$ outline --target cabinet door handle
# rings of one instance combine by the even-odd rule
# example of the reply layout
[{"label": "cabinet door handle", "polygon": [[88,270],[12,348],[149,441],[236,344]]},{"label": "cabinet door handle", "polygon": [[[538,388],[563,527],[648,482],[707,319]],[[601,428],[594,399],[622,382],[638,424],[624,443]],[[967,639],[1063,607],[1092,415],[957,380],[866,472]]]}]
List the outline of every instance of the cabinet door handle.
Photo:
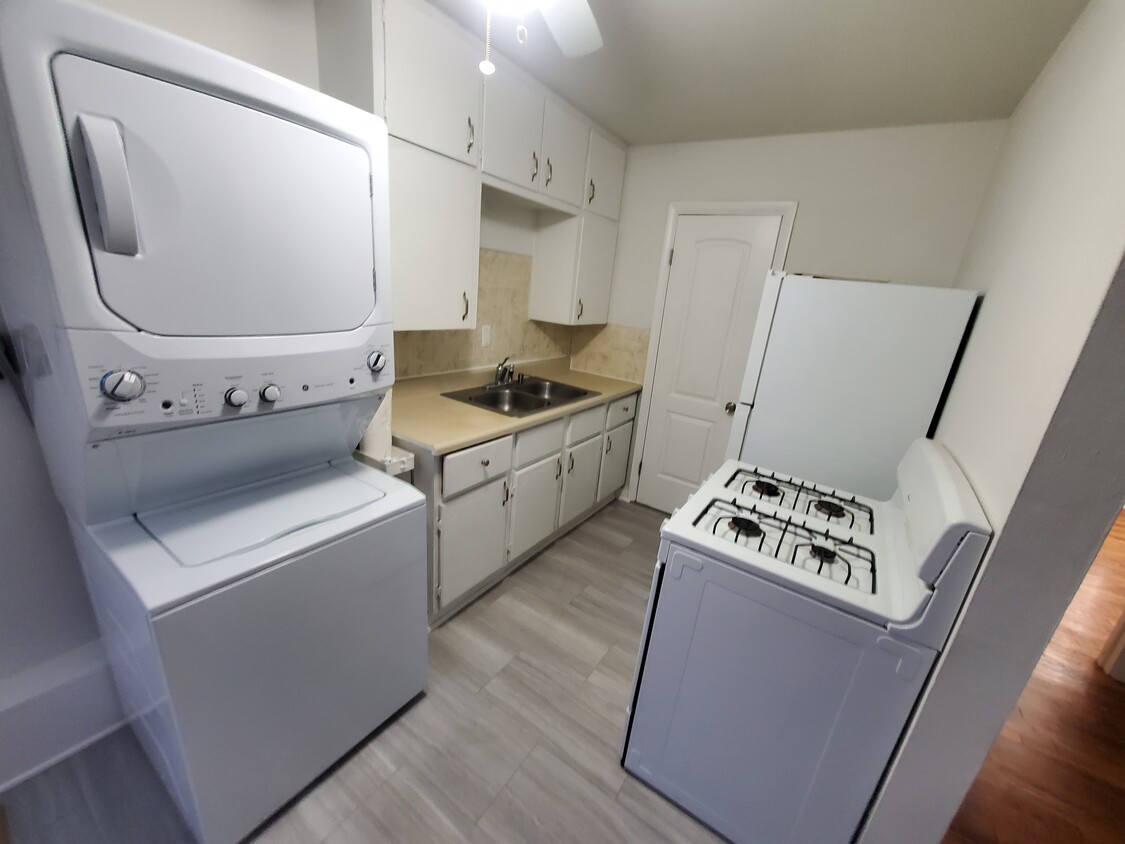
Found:
[{"label": "cabinet door handle", "polygon": [[537,154],[534,150],[532,153],[533,164],[533,168],[531,176],[531,181],[534,182],[537,180],[539,172],[539,159]]},{"label": "cabinet door handle", "polygon": [[612,438],[607,436],[606,442],[606,446],[605,453],[607,454],[611,452],[612,446]]},{"label": "cabinet door handle", "polygon": [[573,472],[574,467],[575,463],[573,454],[571,454],[569,458],[568,474]]},{"label": "cabinet door handle", "polygon": [[509,501],[510,495],[509,487],[507,481],[503,481],[503,493],[502,506],[506,506],[507,502]]},{"label": "cabinet door handle", "polygon": [[475,143],[475,128],[471,116],[467,118],[469,135],[467,146],[467,154],[470,153]]},{"label": "cabinet door handle", "polygon": [[488,467],[490,464],[490,459],[486,458],[480,460],[480,462],[483,467]]},{"label": "cabinet door handle", "polygon": [[462,321],[466,321],[469,313],[469,299],[467,295],[467,292],[463,292],[463,313],[461,317]]},{"label": "cabinet door handle", "polygon": [[562,471],[562,462],[561,458],[557,458],[557,469],[555,479],[557,480],[561,477]]},{"label": "cabinet door handle", "polygon": [[553,168],[552,163],[549,157],[546,160],[547,173],[545,183],[545,187],[551,183],[553,176]]},{"label": "cabinet door handle", "polygon": [[592,178],[589,183],[590,188],[589,193],[588,204],[592,204],[594,200],[596,191],[596,187],[595,183]]},{"label": "cabinet door handle", "polygon": [[577,319],[581,319],[583,315],[584,311],[584,307],[583,303],[581,299],[579,299],[578,302],[577,315]]}]

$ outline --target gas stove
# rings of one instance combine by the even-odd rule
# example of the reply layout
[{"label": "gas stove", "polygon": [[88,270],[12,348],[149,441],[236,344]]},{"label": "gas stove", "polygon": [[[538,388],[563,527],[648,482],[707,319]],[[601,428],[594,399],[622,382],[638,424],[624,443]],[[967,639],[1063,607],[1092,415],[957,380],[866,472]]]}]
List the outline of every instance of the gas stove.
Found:
[{"label": "gas stove", "polygon": [[853,495],[849,495],[812,483],[743,464],[738,466],[733,472],[718,471],[713,479],[723,480],[724,488],[739,496],[753,498],[854,532],[872,534],[875,529],[874,507]]}]

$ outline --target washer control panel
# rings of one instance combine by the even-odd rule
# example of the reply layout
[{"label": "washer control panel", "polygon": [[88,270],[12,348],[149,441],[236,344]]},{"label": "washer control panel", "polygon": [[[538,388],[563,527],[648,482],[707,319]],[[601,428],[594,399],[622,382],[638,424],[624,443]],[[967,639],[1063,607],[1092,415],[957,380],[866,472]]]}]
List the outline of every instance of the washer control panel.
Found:
[{"label": "washer control panel", "polygon": [[[90,330],[68,331],[85,387],[86,403],[94,441],[176,426],[276,412],[382,392],[394,383],[392,326],[379,324],[342,335],[286,338],[173,338]],[[267,354],[239,355],[249,349]]]}]

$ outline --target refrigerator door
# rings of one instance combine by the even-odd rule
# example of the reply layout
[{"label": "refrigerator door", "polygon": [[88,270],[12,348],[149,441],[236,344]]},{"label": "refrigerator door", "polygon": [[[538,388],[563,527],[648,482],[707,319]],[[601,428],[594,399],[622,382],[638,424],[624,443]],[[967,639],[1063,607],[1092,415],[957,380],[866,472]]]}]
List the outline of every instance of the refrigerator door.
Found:
[{"label": "refrigerator door", "polygon": [[889,499],[896,488],[896,467],[913,440],[927,435],[978,295],[972,291],[786,276],[781,282],[756,385],[748,403],[752,404],[738,457],[744,461],[877,499]]}]

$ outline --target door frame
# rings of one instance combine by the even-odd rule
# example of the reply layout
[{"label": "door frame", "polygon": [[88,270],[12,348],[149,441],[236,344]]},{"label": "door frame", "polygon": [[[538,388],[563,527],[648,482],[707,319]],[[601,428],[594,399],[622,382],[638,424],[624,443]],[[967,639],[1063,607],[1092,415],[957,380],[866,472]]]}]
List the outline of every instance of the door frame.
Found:
[{"label": "door frame", "polygon": [[649,426],[651,399],[671,268],[671,261],[662,257],[670,254],[675,241],[680,216],[781,216],[781,223],[770,270],[783,270],[786,261],[798,205],[797,201],[744,202],[706,201],[682,201],[669,204],[648,347],[643,387],[638,404],[633,447],[630,458],[627,484],[622,498],[636,502],[639,484],[639,470]]}]

